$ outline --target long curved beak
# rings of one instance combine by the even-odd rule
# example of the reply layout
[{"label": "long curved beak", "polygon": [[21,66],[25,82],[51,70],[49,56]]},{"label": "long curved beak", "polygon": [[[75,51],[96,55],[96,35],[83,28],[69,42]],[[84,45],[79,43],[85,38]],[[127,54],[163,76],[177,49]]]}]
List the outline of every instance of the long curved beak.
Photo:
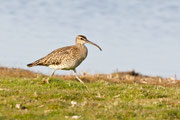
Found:
[{"label": "long curved beak", "polygon": [[87,39],[87,43],[89,43],[95,46],[101,50],[99,51],[102,51],[101,47],[94,43],[88,40]]}]

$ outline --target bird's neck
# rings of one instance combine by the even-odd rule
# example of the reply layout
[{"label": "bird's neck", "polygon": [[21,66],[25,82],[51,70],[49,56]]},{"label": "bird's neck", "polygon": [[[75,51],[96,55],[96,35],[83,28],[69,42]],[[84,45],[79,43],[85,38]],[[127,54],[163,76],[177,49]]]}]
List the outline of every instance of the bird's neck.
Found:
[{"label": "bird's neck", "polygon": [[83,55],[85,59],[86,58],[88,51],[86,46],[84,45],[86,44],[76,44],[76,45],[81,51],[82,57]]},{"label": "bird's neck", "polygon": [[76,45],[80,47],[84,47],[85,45],[80,43],[76,43]]},{"label": "bird's neck", "polygon": [[77,46],[81,49],[86,49],[86,48],[85,44],[82,44],[76,43],[76,47]]}]

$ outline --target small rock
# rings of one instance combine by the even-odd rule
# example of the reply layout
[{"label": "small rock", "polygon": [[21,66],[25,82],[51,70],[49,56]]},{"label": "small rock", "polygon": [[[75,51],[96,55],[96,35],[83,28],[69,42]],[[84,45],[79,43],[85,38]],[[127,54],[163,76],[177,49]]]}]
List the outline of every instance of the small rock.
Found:
[{"label": "small rock", "polygon": [[17,104],[14,106],[18,109],[20,109],[22,105],[21,104]]},{"label": "small rock", "polygon": [[75,116],[77,115],[73,116],[72,115],[72,119],[77,119],[81,116]]},{"label": "small rock", "polygon": [[77,103],[78,102],[72,101],[71,102],[73,108]]},{"label": "small rock", "polygon": [[66,119],[70,118],[68,117],[70,116],[65,116]]},{"label": "small rock", "polygon": [[37,92],[34,92],[34,96],[37,97],[38,97]]},{"label": "small rock", "polygon": [[119,94],[115,96],[113,97],[116,98],[117,98],[121,95]]},{"label": "small rock", "polygon": [[23,104],[17,104],[16,103],[15,108],[19,109],[23,109],[23,110],[27,108],[24,106],[21,105]]}]

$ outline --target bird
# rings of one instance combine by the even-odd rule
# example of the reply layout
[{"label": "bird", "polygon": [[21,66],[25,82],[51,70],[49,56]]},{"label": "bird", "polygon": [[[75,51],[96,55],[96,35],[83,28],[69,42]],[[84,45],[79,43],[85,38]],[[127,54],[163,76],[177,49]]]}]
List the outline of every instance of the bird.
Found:
[{"label": "bird", "polygon": [[97,47],[101,51],[102,51],[101,47],[87,39],[86,36],[82,35],[77,35],[76,39],[75,40],[75,45],[62,47],[63,48],[59,48],[53,51],[44,57],[41,58],[37,60],[36,61],[26,65],[29,67],[38,66],[45,66],[50,68],[53,69],[50,76],[46,82],[49,83],[49,79],[53,76],[56,70],[70,70],[74,71],[76,79],[85,86],[87,87],[84,83],[78,76],[76,70],[76,69],[85,59],[87,57],[88,51],[87,47],[84,45],[87,43],[89,43]]}]

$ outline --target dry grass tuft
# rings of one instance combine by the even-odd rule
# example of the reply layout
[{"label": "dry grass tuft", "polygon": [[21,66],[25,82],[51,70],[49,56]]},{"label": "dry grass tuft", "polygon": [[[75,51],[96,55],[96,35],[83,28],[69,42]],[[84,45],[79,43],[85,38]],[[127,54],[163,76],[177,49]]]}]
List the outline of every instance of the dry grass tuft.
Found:
[{"label": "dry grass tuft", "polygon": [[0,67],[0,76],[16,77],[24,77],[31,78],[39,76],[46,76],[40,73],[36,73],[28,70],[17,68],[12,68],[4,67]]},{"label": "dry grass tuft", "polygon": [[[132,70],[133,71],[123,72],[119,72],[117,71],[113,73],[109,74],[98,74],[98,73],[93,75],[89,73],[84,72],[80,77],[83,81],[88,82],[93,82],[99,80],[101,80],[116,83],[130,83],[128,84],[135,83],[143,84],[158,85],[165,86],[180,87],[180,82],[179,80],[175,80],[172,78],[164,78],[157,76],[158,77],[147,76],[143,75]],[[18,68],[14,68],[0,67],[0,76],[18,77],[22,77],[31,78],[41,76],[47,76],[45,75],[40,73],[36,73],[28,70]],[[73,75],[67,74],[69,75],[55,75],[54,77],[63,79],[68,80],[75,80],[75,78]]]},{"label": "dry grass tuft", "polygon": [[[180,87],[180,82],[179,80],[175,80],[172,78],[163,78],[159,76],[155,77],[150,76],[146,76],[136,72],[133,69],[132,71],[124,72],[116,72],[109,74],[99,74],[97,73],[93,75],[89,73],[84,73],[79,77],[84,81],[89,82],[93,82],[99,80],[101,80],[116,83],[130,83],[128,84],[135,83],[143,84],[158,85],[165,86]],[[72,75],[58,75],[55,77],[61,78],[67,80],[71,79],[71,80],[76,78]]]}]

